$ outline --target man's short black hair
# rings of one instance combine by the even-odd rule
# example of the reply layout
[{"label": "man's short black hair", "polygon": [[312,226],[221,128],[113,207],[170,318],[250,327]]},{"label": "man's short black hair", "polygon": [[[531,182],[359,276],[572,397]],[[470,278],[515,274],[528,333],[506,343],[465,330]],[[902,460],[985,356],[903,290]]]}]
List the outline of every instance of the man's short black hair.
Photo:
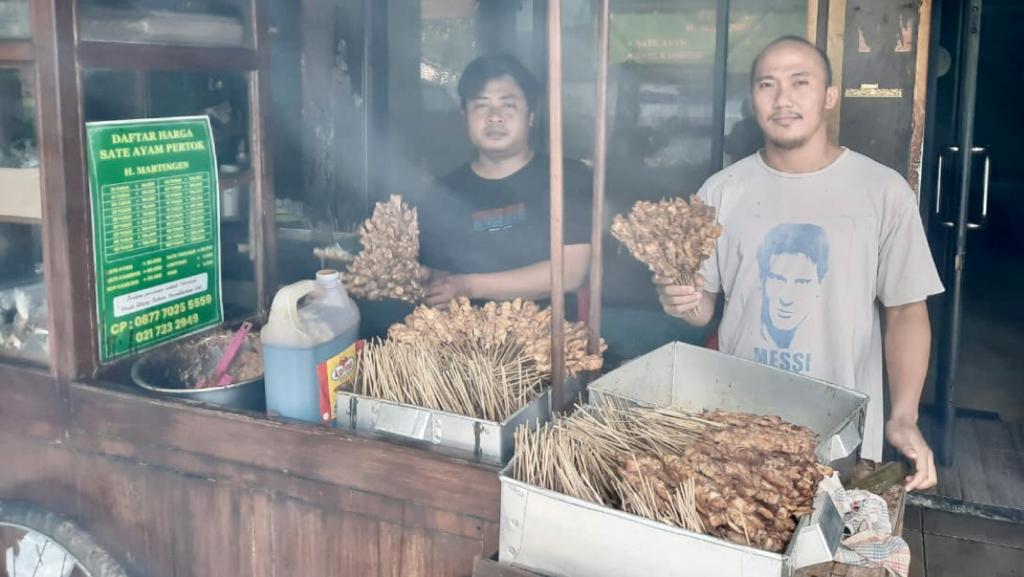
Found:
[{"label": "man's short black hair", "polygon": [[807,46],[815,50],[820,58],[824,68],[826,79],[826,86],[832,86],[833,82],[833,75],[832,66],[829,57],[820,47],[803,37],[796,35],[785,35],[774,40],[762,49],[754,59],[751,68],[750,76],[751,86],[754,84],[756,71],[761,58],[772,48],[781,43],[795,43]]},{"label": "man's short black hair", "polygon": [[525,96],[529,110],[534,112],[541,88],[539,83],[532,73],[515,57],[507,54],[495,53],[478,57],[468,64],[459,80],[457,89],[461,102],[461,106],[465,109],[468,101],[480,95],[489,81],[505,76],[511,77],[523,92]]}]

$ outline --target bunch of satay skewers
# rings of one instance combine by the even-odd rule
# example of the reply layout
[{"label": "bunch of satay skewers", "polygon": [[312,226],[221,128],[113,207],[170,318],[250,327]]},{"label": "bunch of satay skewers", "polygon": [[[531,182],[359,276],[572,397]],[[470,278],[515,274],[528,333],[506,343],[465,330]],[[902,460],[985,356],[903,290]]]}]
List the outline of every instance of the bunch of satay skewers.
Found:
[{"label": "bunch of satay skewers", "polygon": [[513,476],[519,481],[693,531],[774,552],[784,551],[800,517],[811,512],[817,484],[832,471],[816,461],[814,432],[792,424],[777,417],[718,411],[695,414],[668,408],[626,406],[622,401],[601,400],[580,408],[533,431],[524,426],[517,430]]},{"label": "bunch of satay skewers", "polygon": [[628,215],[618,215],[614,218],[611,230],[614,237],[623,243],[633,257],[645,264],[654,275],[674,284],[691,286],[695,285],[695,278],[705,260],[713,254],[716,241],[722,233],[722,227],[716,221],[716,210],[695,196],[688,202],[682,198],[664,199],[658,202],[637,201]]}]

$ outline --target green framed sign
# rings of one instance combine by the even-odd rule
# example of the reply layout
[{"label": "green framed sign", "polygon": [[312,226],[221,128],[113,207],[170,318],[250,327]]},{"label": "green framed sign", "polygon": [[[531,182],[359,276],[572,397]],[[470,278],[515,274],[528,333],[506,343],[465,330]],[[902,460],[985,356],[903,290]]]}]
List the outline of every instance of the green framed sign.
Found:
[{"label": "green framed sign", "polygon": [[104,362],[221,324],[223,320],[220,265],[219,189],[216,158],[208,116],[86,123],[100,362]]}]

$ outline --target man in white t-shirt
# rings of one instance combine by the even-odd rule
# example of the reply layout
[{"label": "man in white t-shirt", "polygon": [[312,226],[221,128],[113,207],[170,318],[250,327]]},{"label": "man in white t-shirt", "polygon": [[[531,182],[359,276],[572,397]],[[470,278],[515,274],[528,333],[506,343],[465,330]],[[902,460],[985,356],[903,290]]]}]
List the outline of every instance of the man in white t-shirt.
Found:
[{"label": "man in white t-shirt", "polygon": [[[931,488],[937,480],[933,456],[917,425],[918,407],[928,366],[931,334],[925,299],[943,290],[923,230],[914,193],[898,173],[855,152],[829,143],[826,132],[826,114],[839,100],[827,56],[800,37],[783,37],[771,43],[756,58],[751,72],[753,110],[766,140],[763,149],[711,177],[697,194],[716,209],[724,231],[695,286],[673,286],[656,279],[664,311],[698,327],[710,322],[719,293],[726,299],[718,337],[720,351],[856,389],[870,395],[861,457],[880,460],[884,434],[891,444],[915,463],[915,473],[907,478],[907,489]],[[891,413],[886,423],[883,414],[883,348],[890,385]],[[882,338],[880,310],[884,311],[886,331]]]}]

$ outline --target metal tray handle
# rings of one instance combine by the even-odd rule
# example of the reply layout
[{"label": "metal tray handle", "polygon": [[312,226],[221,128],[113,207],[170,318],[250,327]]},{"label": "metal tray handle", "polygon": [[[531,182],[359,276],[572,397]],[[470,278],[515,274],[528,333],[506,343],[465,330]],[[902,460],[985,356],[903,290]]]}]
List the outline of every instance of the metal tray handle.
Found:
[{"label": "metal tray handle", "polygon": [[860,447],[862,440],[856,420],[852,420],[846,426],[837,433],[831,437],[827,446],[827,455],[821,455],[826,463],[834,462],[845,458],[851,455]]},{"label": "metal tray handle", "polygon": [[434,430],[439,427],[428,411],[411,409],[387,404],[380,404],[376,413],[373,428],[375,432],[426,442],[435,442],[435,438],[440,438],[439,431]]}]

